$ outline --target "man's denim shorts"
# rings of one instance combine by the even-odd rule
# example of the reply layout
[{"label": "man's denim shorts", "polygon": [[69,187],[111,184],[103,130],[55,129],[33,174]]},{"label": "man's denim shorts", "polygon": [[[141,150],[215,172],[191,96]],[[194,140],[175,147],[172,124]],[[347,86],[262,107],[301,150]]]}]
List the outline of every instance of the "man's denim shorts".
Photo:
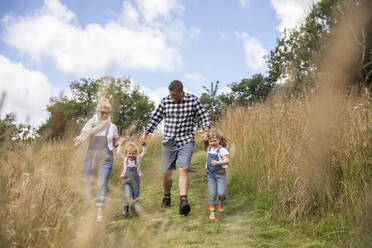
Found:
[{"label": "man's denim shorts", "polygon": [[194,151],[194,139],[189,142],[179,147],[177,145],[174,139],[170,139],[162,145],[162,171],[165,172],[171,170],[175,170],[176,168],[176,160],[177,162],[178,167],[186,168],[189,169],[193,151]]}]

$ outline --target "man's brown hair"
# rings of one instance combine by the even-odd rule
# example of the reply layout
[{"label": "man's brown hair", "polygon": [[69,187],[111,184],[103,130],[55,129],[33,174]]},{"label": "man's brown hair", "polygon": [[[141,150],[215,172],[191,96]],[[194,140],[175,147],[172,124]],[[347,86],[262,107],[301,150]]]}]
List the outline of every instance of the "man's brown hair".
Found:
[{"label": "man's brown hair", "polygon": [[172,91],[176,91],[180,92],[183,91],[183,85],[181,81],[177,80],[173,80],[168,87],[169,90]]}]

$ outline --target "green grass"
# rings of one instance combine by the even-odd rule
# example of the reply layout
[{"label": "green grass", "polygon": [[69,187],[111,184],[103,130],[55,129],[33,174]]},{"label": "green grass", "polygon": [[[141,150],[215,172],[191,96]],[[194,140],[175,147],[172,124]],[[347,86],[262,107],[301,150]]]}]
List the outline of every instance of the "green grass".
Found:
[{"label": "green grass", "polygon": [[[188,217],[179,216],[178,209],[179,196],[176,170],[172,190],[172,207],[165,212],[159,213],[157,209],[161,203],[162,193],[160,162],[159,153],[147,156],[143,163],[144,173],[141,183],[140,201],[137,206],[139,214],[128,219],[123,219],[121,206],[122,190],[112,192],[112,200],[110,204],[114,205],[114,213],[111,219],[106,222],[104,247],[243,247],[304,247],[308,248],[323,247],[340,247],[326,240],[317,240],[310,235],[306,235],[301,228],[297,228],[285,221],[281,221],[279,217],[273,216],[267,208],[266,200],[255,197],[252,191],[245,194],[234,194],[227,188],[226,210],[224,214],[218,214],[216,220],[209,220],[207,207],[208,191],[205,169],[205,152],[200,150],[194,153],[191,165],[190,174],[189,201],[192,209]],[[121,189],[121,180],[111,180],[111,188]],[[118,176],[120,172],[117,168],[113,173],[113,177]]]}]

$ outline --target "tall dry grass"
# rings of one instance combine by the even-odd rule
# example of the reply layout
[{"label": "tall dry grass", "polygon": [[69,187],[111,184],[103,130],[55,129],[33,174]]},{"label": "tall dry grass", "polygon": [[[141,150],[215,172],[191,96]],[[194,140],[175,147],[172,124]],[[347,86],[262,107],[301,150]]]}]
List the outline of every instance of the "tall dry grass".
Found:
[{"label": "tall dry grass", "polygon": [[[270,198],[273,209],[282,211],[292,218],[314,216],[332,216],[333,225],[329,227],[331,233],[339,235],[345,233],[353,234],[360,231],[372,237],[370,232],[372,223],[370,216],[372,211],[369,207],[371,203],[372,185],[372,99],[369,91],[357,96],[346,93],[352,78],[352,69],[358,61],[360,48],[355,38],[350,36],[350,25],[358,31],[370,13],[357,12],[358,16],[354,15],[347,17],[339,25],[327,45],[321,67],[316,90],[301,99],[293,100],[286,100],[276,95],[266,103],[244,108],[238,108],[228,112],[226,118],[221,123],[221,128],[233,144],[234,155],[231,170],[233,191],[256,191]],[[358,230],[360,226],[364,226],[364,230]]]},{"label": "tall dry grass", "polygon": [[293,100],[283,100],[283,96],[275,95],[266,103],[244,108],[237,108],[227,113],[226,118],[221,121],[220,126],[232,144],[230,148],[234,151],[232,161],[230,186],[233,192],[257,191],[271,200],[270,206],[275,210],[279,210],[293,218],[316,216],[331,216],[332,220],[328,228],[329,237],[342,236],[345,232],[353,235],[357,233],[366,234],[365,238],[372,242],[371,228],[372,224],[371,196],[372,192],[372,98],[369,91],[357,96],[347,93],[356,67],[359,62],[361,47],[358,37],[350,35],[351,29],[360,30],[370,14],[360,10],[353,12],[338,24],[325,49],[317,84],[318,88],[301,99]]},{"label": "tall dry grass", "polygon": [[361,213],[363,200],[369,194],[372,175],[372,107],[371,98],[367,95],[363,98],[349,101],[343,111],[344,115],[341,122],[337,124],[323,119],[324,125],[332,125],[318,138],[314,135],[312,114],[315,99],[298,100],[285,103],[263,104],[248,108],[238,108],[228,113],[227,117],[221,124],[221,128],[230,141],[233,152],[231,171],[232,183],[231,187],[243,190],[255,190],[272,195],[275,200],[275,207],[285,210],[293,216],[304,215],[308,213],[323,212],[333,208],[352,215]]},{"label": "tall dry grass", "polygon": [[73,191],[70,179],[75,177],[76,171],[73,161],[74,157],[71,146],[60,143],[43,143],[45,144],[32,146],[19,144],[13,145],[11,149],[2,151],[0,171],[1,177],[0,185],[1,205],[0,215],[1,219],[1,244],[5,247],[14,247],[41,246],[58,246],[58,244],[68,243],[73,237],[74,222],[70,221],[74,214],[74,210],[78,208],[81,198]]},{"label": "tall dry grass", "polygon": [[[85,146],[75,149],[70,137],[65,140],[54,142],[39,142],[35,144],[3,144],[0,157],[0,247],[104,247],[105,237],[105,225],[99,225],[95,224],[96,211],[94,194],[88,193],[85,186],[83,162],[85,155]],[[108,206],[105,211],[106,220],[109,221],[121,205],[121,187],[110,187],[111,196],[115,195],[115,199],[108,199]],[[113,172],[118,178],[122,167],[119,159],[115,158]],[[148,140],[148,145],[151,151],[156,152],[157,148],[152,149],[153,144],[157,142],[157,138]],[[120,180],[112,176],[111,181]]]}]

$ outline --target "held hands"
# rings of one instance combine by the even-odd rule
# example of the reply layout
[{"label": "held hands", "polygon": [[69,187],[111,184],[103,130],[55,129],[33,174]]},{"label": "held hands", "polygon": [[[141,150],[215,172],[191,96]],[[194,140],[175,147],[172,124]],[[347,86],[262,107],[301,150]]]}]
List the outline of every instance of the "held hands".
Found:
[{"label": "held hands", "polygon": [[204,132],[201,137],[201,140],[203,143],[208,141],[208,135],[209,127],[205,127],[203,131],[204,131]]},{"label": "held hands", "polygon": [[77,148],[82,142],[80,136],[76,137],[73,141],[74,143],[74,147]]},{"label": "held hands", "polygon": [[120,137],[117,141],[117,144],[121,146],[125,141],[125,138],[124,137]]},{"label": "held hands", "polygon": [[74,147],[77,148],[81,143],[79,140],[75,139],[74,139],[73,143],[74,141]]},{"label": "held hands", "polygon": [[208,138],[207,134],[208,136],[207,132],[204,132],[201,137],[201,141],[204,142],[208,141]]},{"label": "held hands", "polygon": [[140,142],[142,145],[146,145],[146,137],[148,133],[149,132],[145,130],[141,136],[140,138]]}]

